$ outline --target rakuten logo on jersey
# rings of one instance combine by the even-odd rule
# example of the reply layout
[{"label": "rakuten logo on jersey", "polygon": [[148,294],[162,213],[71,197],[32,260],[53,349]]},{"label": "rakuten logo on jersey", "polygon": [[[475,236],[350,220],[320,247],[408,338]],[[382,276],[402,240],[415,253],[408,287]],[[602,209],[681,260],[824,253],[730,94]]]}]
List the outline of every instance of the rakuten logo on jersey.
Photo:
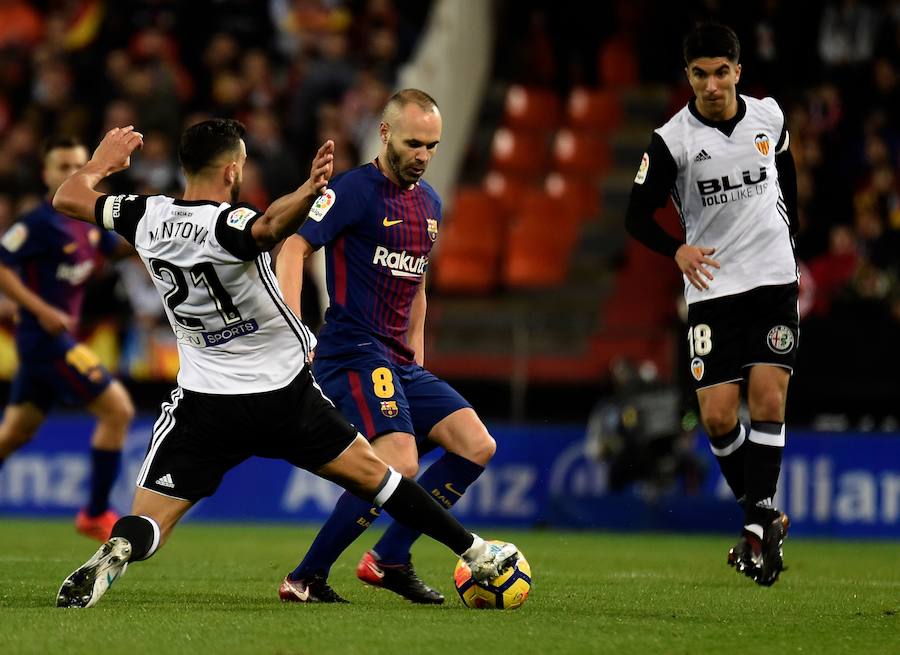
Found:
[{"label": "rakuten logo on jersey", "polygon": [[83,284],[93,271],[94,263],[92,260],[86,260],[76,264],[69,264],[63,263],[59,264],[56,273],[56,279],[66,281],[75,286]]},{"label": "rakuten logo on jersey", "polygon": [[388,268],[393,276],[401,277],[416,278],[421,277],[425,272],[428,262],[428,256],[421,256],[416,258],[405,251],[399,252],[392,252],[382,246],[378,246],[375,251],[374,257],[372,263],[376,265],[380,265]]}]

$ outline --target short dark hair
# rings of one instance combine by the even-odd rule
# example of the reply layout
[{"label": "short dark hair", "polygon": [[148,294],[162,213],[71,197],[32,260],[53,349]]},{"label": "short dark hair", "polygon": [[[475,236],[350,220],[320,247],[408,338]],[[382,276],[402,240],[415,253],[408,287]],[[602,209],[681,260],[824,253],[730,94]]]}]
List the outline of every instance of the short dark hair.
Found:
[{"label": "short dark hair", "polygon": [[42,161],[46,159],[50,152],[57,149],[64,149],[80,147],[86,147],[84,143],[77,137],[70,135],[57,134],[46,138],[42,144],[41,151]]},{"label": "short dark hair", "polygon": [[725,57],[733,63],[738,64],[740,57],[740,45],[737,35],[730,27],[717,23],[708,22],[699,24],[683,39],[683,54],[686,65],[697,58],[708,57],[712,58]]},{"label": "short dark hair", "polygon": [[232,119],[209,119],[196,124],[186,129],[182,135],[179,147],[179,158],[184,169],[189,174],[196,174],[214,162],[216,158],[223,154],[239,150],[239,143],[246,131],[245,127],[240,121]]},{"label": "short dark hair", "polygon": [[430,111],[433,109],[440,111],[434,98],[427,93],[421,90],[413,88],[407,88],[395,92],[389,99],[385,105],[383,116],[388,114],[389,109],[401,109],[409,104],[414,104],[424,111]]}]

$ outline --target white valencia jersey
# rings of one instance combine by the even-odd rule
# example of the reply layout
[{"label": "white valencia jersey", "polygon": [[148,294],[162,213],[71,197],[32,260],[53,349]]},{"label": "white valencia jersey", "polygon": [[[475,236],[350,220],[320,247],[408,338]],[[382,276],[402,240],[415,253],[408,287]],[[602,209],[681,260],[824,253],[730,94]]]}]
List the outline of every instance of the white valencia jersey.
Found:
[{"label": "white valencia jersey", "polygon": [[165,306],[166,313],[176,338],[180,361],[178,383],[183,389],[212,394],[243,394],[270,391],[286,387],[302,369],[315,343],[314,337],[285,304],[274,275],[269,254],[258,250],[251,236],[251,227],[261,214],[253,207],[208,201],[183,201],[164,196],[117,195],[99,197],[95,210],[97,224],[119,233],[134,246],[149,272]]},{"label": "white valencia jersey", "polygon": [[736,123],[730,135],[707,123],[688,105],[656,131],[665,143],[677,167],[677,176],[671,192],[686,231],[686,244],[716,248],[712,257],[720,263],[721,269],[711,269],[715,279],[710,282],[708,290],[698,291],[685,279],[685,296],[688,303],[736,294],[761,286],[787,284],[797,280],[798,276],[787,212],[779,184],[775,162],[776,148],[787,149],[789,140],[784,129],[784,114],[774,99],[740,96],[745,113]]}]

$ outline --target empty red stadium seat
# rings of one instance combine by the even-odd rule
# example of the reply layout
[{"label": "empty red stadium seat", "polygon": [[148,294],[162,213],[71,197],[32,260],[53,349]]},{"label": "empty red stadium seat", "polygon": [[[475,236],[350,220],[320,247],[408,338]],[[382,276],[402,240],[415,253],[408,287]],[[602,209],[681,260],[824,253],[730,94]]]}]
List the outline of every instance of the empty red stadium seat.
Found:
[{"label": "empty red stadium seat", "polygon": [[622,123],[622,106],[618,93],[609,89],[599,90],[589,89],[581,87],[572,91],[567,102],[567,114],[568,124],[573,128],[605,133],[614,130]]},{"label": "empty red stadium seat", "polygon": [[559,95],[551,89],[518,85],[511,85],[508,90],[505,99],[503,124],[509,127],[539,130],[555,129],[559,125],[561,116],[561,103]]},{"label": "empty red stadium seat", "polygon": [[611,163],[611,157],[608,143],[602,138],[590,132],[563,129],[558,132],[554,140],[553,149],[553,162],[558,170],[565,173],[571,173],[588,177],[594,177],[604,174],[609,170]]},{"label": "empty red stadium seat", "polygon": [[590,220],[598,217],[601,205],[599,188],[588,179],[583,176],[553,172],[546,177],[544,184],[544,189],[547,195],[552,198],[558,203],[566,206],[568,211],[574,214],[581,221]]},{"label": "empty red stadium seat", "polygon": [[455,194],[451,205],[443,223],[444,229],[464,230],[468,233],[489,233],[490,237],[502,235],[506,229],[509,213],[503,205],[498,203],[487,191],[479,187],[461,187]]},{"label": "empty red stadium seat", "polygon": [[518,210],[522,197],[528,190],[539,188],[537,184],[528,178],[495,170],[487,173],[483,181],[482,187],[491,199],[509,216]]},{"label": "empty red stadium seat", "polygon": [[634,50],[634,44],[626,37],[616,37],[606,42],[600,49],[598,55],[598,76],[604,87],[618,88],[634,86],[638,81],[638,65]]},{"label": "empty red stadium seat", "polygon": [[497,286],[500,250],[506,225],[506,212],[481,188],[463,188],[457,192],[450,211],[443,222],[436,252],[434,272],[436,287],[444,292],[465,293],[487,293]]},{"label": "empty red stadium seat", "polygon": [[533,192],[523,200],[523,206],[518,215],[512,217],[506,247],[506,256],[503,267],[503,279],[507,286],[513,288],[531,288],[550,287],[562,284],[566,278],[570,256],[578,237],[578,221],[550,197],[543,193]]},{"label": "empty red stadium seat", "polygon": [[546,170],[549,157],[548,150],[548,140],[546,134],[530,131],[516,131],[505,128],[499,128],[495,133],[492,144],[492,167],[502,172],[517,174],[532,178],[538,177]]}]

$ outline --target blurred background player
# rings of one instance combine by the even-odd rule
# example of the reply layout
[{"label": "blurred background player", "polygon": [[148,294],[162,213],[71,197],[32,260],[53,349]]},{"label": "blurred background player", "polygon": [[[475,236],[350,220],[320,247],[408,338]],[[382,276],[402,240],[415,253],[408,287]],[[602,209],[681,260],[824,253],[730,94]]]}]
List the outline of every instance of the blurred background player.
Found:
[{"label": "blurred background player", "polygon": [[652,501],[677,487],[685,494],[696,494],[703,475],[703,466],[694,449],[696,420],[694,413],[683,411],[683,396],[680,387],[660,381],[655,364],[648,360],[636,363],[626,358],[618,358],[612,362],[610,371],[614,392],[596,405],[589,416],[586,434],[586,451],[607,465],[609,489],[617,492],[638,481],[640,496]]},{"label": "blurred background player", "polygon": [[118,516],[109,506],[109,494],[120,468],[121,452],[134,411],[130,397],[122,384],[113,379],[88,347],[76,341],[85,285],[97,264],[98,255],[124,254],[131,249],[116,237],[93,226],[71,220],[53,209],[50,200],[64,180],[86,163],[88,156],[86,147],[73,138],[55,137],[47,141],[43,155],[43,180],[49,190],[45,200],[11,227],[0,242],[0,289],[21,308],[15,334],[19,368],[11,387],[9,401],[0,424],[0,467],[6,457],[32,439],[52,406],[59,402],[84,406],[98,419],[91,441],[91,464],[90,493],[88,503],[75,517],[76,530],[90,537],[105,541]]},{"label": "blurred background player", "polygon": [[[479,476],[495,451],[495,442],[471,406],[451,386],[424,369],[425,277],[429,254],[436,239],[441,218],[441,200],[431,186],[422,178],[441,138],[442,118],[433,97],[417,89],[405,89],[394,94],[386,104],[380,125],[381,151],[374,161],[336,177],[325,194],[318,199],[300,230],[286,241],[277,259],[278,279],[288,305],[299,315],[303,261],[316,249],[326,246],[327,284],[330,301],[313,363],[317,380],[337,406],[370,439],[377,454],[407,477],[417,474],[419,455],[439,445],[446,452],[420,476],[418,483],[449,509]],[[377,507],[345,492],[299,566],[288,576],[290,580],[303,580],[316,594],[302,600],[282,590],[283,600],[345,602],[326,582],[332,564],[378,515]],[[387,588],[416,603],[443,603],[444,597],[419,579],[411,563],[410,548],[420,533],[394,522],[358,565],[357,576],[367,584]]]},{"label": "blurred background player", "polygon": [[[632,236],[654,250],[673,258],[685,278],[685,296],[688,306],[690,365],[703,423],[724,476],[745,513],[741,539],[729,553],[728,562],[763,586],[775,583],[783,567],[782,549],[789,518],[773,506],[785,441],[785,411],[787,388],[796,358],[799,337],[798,276],[792,237],[796,224],[796,175],[784,113],[773,98],[757,99],[735,93],[741,72],[739,41],[731,28],[708,22],[689,32],[682,46],[687,76],[695,97],[664,126],[655,131],[635,179],[625,223]],[[686,232],[686,243],[671,236],[652,218],[656,209],[663,206],[671,192]],[[749,431],[738,419],[741,385],[745,381],[750,415]]]},{"label": "blurred background player", "polygon": [[[166,541],[179,520],[199,500],[214,494],[226,472],[253,456],[281,459],[334,481],[438,540],[463,558],[478,581],[495,577],[518,557],[515,545],[486,542],[469,532],[419,486],[382,462],[369,444],[322,393],[307,364],[315,339],[286,306],[277,289],[268,251],[296,230],[331,177],[334,143],[326,140],[312,161],[309,178],[293,192],[276,199],[264,213],[237,201],[247,158],[243,124],[231,119],[210,119],[185,130],[178,153],[188,182],[182,200],[162,195],[103,195],[94,189],[106,177],[129,166],[132,153],[143,144],[143,137],[130,126],[109,130],[90,161],[62,184],[53,199],[54,206],[74,217],[117,232],[136,248],[151,273],[180,346],[178,384],[162,407],[139,477],[131,514],[116,521],[110,537],[92,557],[63,581],[56,606],[83,608],[93,606],[131,562],[147,559]],[[305,584],[285,579],[282,588],[302,601],[313,592]]]}]

